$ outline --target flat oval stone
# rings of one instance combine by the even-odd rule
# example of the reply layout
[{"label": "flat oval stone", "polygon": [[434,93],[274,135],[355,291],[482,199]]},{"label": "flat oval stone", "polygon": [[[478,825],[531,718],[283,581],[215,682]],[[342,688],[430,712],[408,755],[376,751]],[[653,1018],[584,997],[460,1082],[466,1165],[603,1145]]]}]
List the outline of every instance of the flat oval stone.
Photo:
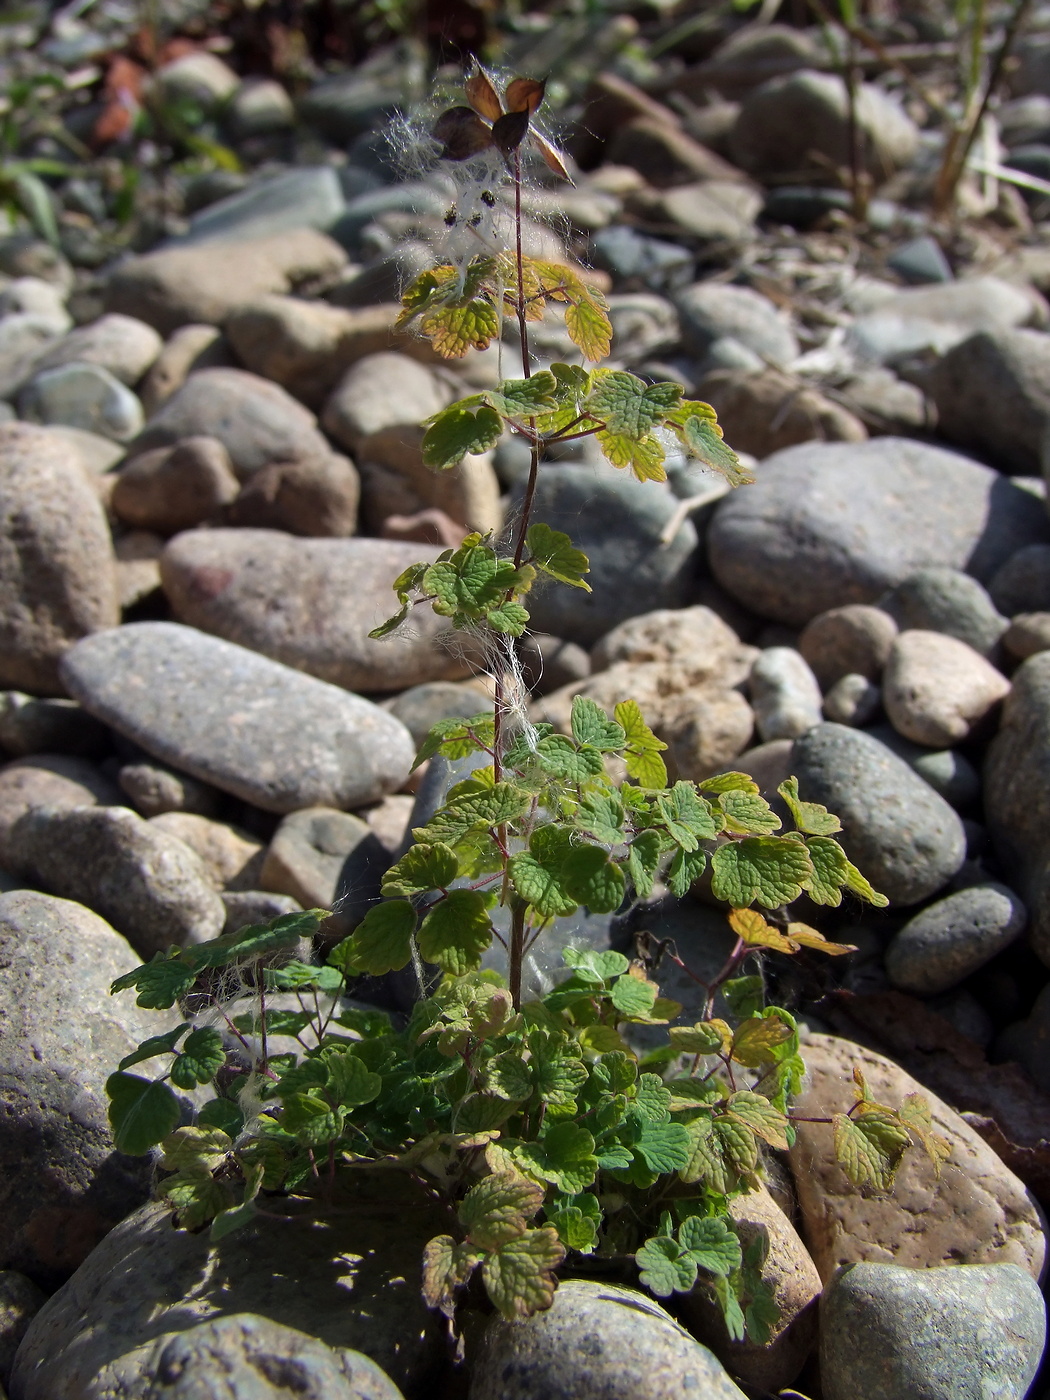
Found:
[{"label": "flat oval stone", "polygon": [[964,888],[926,907],[894,935],[885,953],[886,970],[893,986],[919,996],[933,996],[956,986],[1018,938],[1027,920],[1026,910],[1013,891],[1000,884],[987,883]]},{"label": "flat oval stone", "polygon": [[144,621],[93,635],[65,654],[62,673],[64,682],[83,707],[163,761],[263,809],[282,813],[313,805],[354,809],[400,787],[415,756],[412,738],[401,722],[362,698],[225,641],[174,623]]}]

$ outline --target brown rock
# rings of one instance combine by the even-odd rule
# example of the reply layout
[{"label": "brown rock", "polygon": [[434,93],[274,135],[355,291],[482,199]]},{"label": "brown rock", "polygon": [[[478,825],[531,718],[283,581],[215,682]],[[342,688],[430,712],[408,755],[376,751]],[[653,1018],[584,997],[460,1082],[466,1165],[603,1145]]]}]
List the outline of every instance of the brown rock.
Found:
[{"label": "brown rock", "polygon": [[672,126],[658,118],[641,116],[620,127],[606,144],[605,159],[613,163],[635,168],[655,187],[661,188],[703,179],[729,180],[739,183],[744,179],[739,170],[705,147],[678,127]]},{"label": "brown rock", "polygon": [[227,511],[227,520],[234,526],[279,529],[292,534],[311,537],[340,537],[353,535],[356,529],[360,482],[356,469],[348,458],[332,453],[326,457],[305,462],[273,463],[257,472],[244,486]]},{"label": "brown rock", "polygon": [[1050,649],[1050,613],[1043,612],[1016,614],[1002,638],[1002,644],[1009,654],[1019,660],[1023,660],[1039,652]]},{"label": "brown rock", "polygon": [[405,793],[389,795],[373,806],[361,809],[355,814],[366,821],[373,833],[391,856],[395,855],[404,844],[415,803],[414,797]]},{"label": "brown rock", "polygon": [[411,514],[396,514],[387,516],[382,522],[379,532],[381,538],[395,541],[424,543],[434,545],[441,549],[456,548],[461,544],[467,532],[464,526],[459,525],[441,510],[434,508],[427,508]]},{"label": "brown rock", "polygon": [[592,648],[591,661],[595,672],[620,662],[645,663],[673,663],[683,670],[683,688],[711,681],[733,686],[745,680],[757,655],[756,649],[741,643],[735,632],[711,608],[700,605],[681,609],[660,609],[630,618],[605,634]]},{"label": "brown rock", "polygon": [[715,409],[727,441],[732,443],[735,450],[749,453],[760,460],[780,449],[811,440],[856,442],[866,440],[868,433],[862,422],[847,410],[830,401],[816,390],[774,369],[757,372],[725,369],[713,371],[702,380],[697,389],[697,397],[710,403]]},{"label": "brown rock", "polygon": [[304,228],[267,237],[233,242],[212,242],[157,250],[121,264],[110,277],[106,289],[106,309],[138,317],[165,335],[189,322],[221,325],[235,307],[271,293],[286,293],[305,284],[334,277],[347,263],[346,252],[333,240],[314,230]]},{"label": "brown rock", "polygon": [[918,629],[902,632],[895,640],[883,675],[882,696],[885,710],[896,731],[917,743],[944,749],[965,740],[991,709],[1009,693],[1010,683],[995,667],[965,642],[939,632]]},{"label": "brown rock", "polygon": [[873,1099],[896,1108],[909,1093],[921,1093],[930,1105],[934,1130],[949,1141],[953,1150],[939,1177],[923,1152],[913,1147],[906,1153],[890,1194],[866,1197],[853,1187],[834,1160],[831,1126],[801,1122],[789,1157],[802,1217],[802,1235],[825,1283],[840,1265],[863,1260],[923,1269],[951,1263],[1017,1263],[1039,1278],[1047,1249],[1040,1211],[1023,1185],[961,1116],[887,1058],[838,1037],[810,1034],[802,1048],[808,1071],[806,1085],[792,1107],[799,1116],[819,1117],[849,1110],[857,1091],[851,1076],[855,1064],[863,1070]]},{"label": "brown rock", "polygon": [[33,807],[67,808],[97,805],[121,805],[122,794],[94,765],[86,760],[62,754],[39,754],[6,764],[0,770],[0,866],[6,865],[10,857],[8,838],[15,823]]},{"label": "brown rock", "polygon": [[755,718],[750,705],[739,691],[712,686],[690,691],[662,710],[657,720],[650,720],[659,736],[669,743],[672,766],[679,777],[691,781],[699,781],[724,767],[746,749],[754,733]]},{"label": "brown rock", "polygon": [[164,546],[164,540],[161,536],[148,531],[132,530],[115,541],[116,571],[121,610],[125,610],[152,594],[159,591],[161,586],[159,558]]},{"label": "brown rock", "polygon": [[198,856],[210,881],[216,890],[252,890],[260,888],[260,876],[263,864],[263,844],[242,829],[187,811],[166,811],[150,818],[150,825],[183,842]]},{"label": "brown rock", "polygon": [[[118,785],[140,814],[148,818],[171,812],[194,813],[203,816],[212,816],[218,808],[219,795],[216,789],[187,774],[170,769],[149,760],[123,765],[118,773]],[[181,839],[187,839],[176,830]]]},{"label": "brown rock", "polygon": [[99,500],[66,443],[45,429],[18,422],[0,424],[0,685],[53,696],[64,692],[56,670],[59,658],[75,641],[93,631],[116,625],[119,620],[116,574],[109,530]]},{"label": "brown rock", "polygon": [[184,383],[190,373],[200,369],[231,365],[232,359],[229,344],[220,330],[215,326],[200,324],[188,324],[175,330],[165,344],[141,386],[140,395],[145,413],[150,416]]},{"label": "brown rock", "polygon": [[807,624],[798,638],[798,648],[825,690],[847,674],[859,674],[873,681],[878,680],[887,661],[898,631],[894,618],[879,608],[865,604],[851,604],[821,612]]},{"label": "brown rock", "polygon": [[182,439],[172,447],[155,448],[132,457],[120,471],[111,498],[111,508],[118,519],[131,526],[167,535],[192,527],[216,516],[223,506],[233,501],[239,489],[226,448],[217,438],[194,436]]},{"label": "brown rock", "polygon": [[390,861],[389,854],[367,822],[351,814],[326,807],[311,807],[285,816],[267,849],[260,879],[261,888],[292,896],[307,908],[325,908],[335,910],[334,918],[326,921],[322,932],[327,936],[343,936],[350,931],[379,896],[379,882]]}]

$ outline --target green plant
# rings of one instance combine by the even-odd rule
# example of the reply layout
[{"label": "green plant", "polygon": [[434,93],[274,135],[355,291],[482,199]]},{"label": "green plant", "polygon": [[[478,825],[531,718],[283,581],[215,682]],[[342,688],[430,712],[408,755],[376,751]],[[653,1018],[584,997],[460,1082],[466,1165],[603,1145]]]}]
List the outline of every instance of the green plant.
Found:
[{"label": "green plant", "polygon": [[[436,724],[416,759],[480,757],[484,765],[456,784],[382,882],[382,899],[321,963],[271,960],[317,929],[325,911],[313,910],[156,958],[113,983],[150,1007],[186,1007],[186,1022],[128,1056],[108,1082],[117,1147],[135,1153],[162,1144],[160,1191],[183,1226],[223,1235],[296,1192],[331,1201],[355,1171],[400,1169],[446,1207],[451,1228],[425,1248],[423,1296],[451,1319],[461,1293],[478,1273],[490,1301],[508,1318],[549,1306],[560,1267],[595,1257],[663,1297],[704,1283],[721,1306],[731,1337],[768,1338],[777,1314],[761,1276],[762,1244],[743,1253],[726,1202],[758,1184],[763,1146],[786,1149],[794,1137],[790,1103],[804,1072],[795,1020],[787,1010],[764,1004],[764,979],[747,965],[768,953],[849,952],[790,915],[789,905],[805,892],[816,905],[837,906],[845,894],[885,905],[834,839],[841,825],[823,806],[801,800],[794,778],[779,788],[794,828],[787,833],[750,776],[727,772],[697,783],[669,780],[659,740],[629,697],[610,715],[584,696],[574,700],[569,734],[526,722],[514,701],[515,641],[529,622],[524,600],[539,574],[584,589],[587,560],[565,535],[529,518],[542,452],[550,442],[593,433],[612,464],[660,480],[666,434],[736,482],[745,479],[708,406],[683,399],[680,387],[567,364],[532,372],[527,328],[550,301],[563,304],[571,337],[594,360],[607,352],[610,329],[602,298],[576,271],[526,259],[521,248],[521,150],[543,87],[517,79],[502,98],[480,70],[467,81],[471,106],[446,113],[435,127],[447,158],[463,162],[471,205],[449,224],[490,240],[499,230],[483,218],[501,171],[514,185],[513,250],[488,249],[424,273],[405,293],[405,314],[448,356],[496,338],[508,313],[520,329],[523,376],[447,407],[429,423],[422,452],[437,470],[491,445],[507,427],[530,443],[532,468],[511,555],[476,535],[397,580],[401,609],[378,633],[390,632],[418,601],[493,641],[498,660],[496,712]],[[567,948],[565,978],[536,1000],[523,997],[523,959],[556,919],[578,912],[610,913],[664,884],[682,897],[709,866],[713,896],[725,902],[736,943],[690,1024],[641,962],[616,951]],[[833,1120],[838,1156],[857,1185],[884,1191],[913,1139],[938,1163],[946,1152],[917,1097],[895,1109],[872,1102],[859,1075],[855,1104]],[[415,966],[421,994],[405,1024],[341,1000],[360,974],[378,976]],[[212,1084],[215,1094],[186,1127],[173,1088]],[[636,1028],[667,1027],[663,1044],[641,1055],[632,1043]],[[158,1055],[170,1063],[152,1079],[129,1071]],[[482,965],[493,944],[502,946],[508,976]]]},{"label": "green plant", "polygon": [[41,125],[50,130],[59,125],[46,122],[46,95],[62,89],[60,81],[52,76],[42,74],[17,78],[9,83],[5,94],[6,106],[0,121],[0,206],[13,216],[24,215],[36,233],[56,247],[58,243],[58,229],[50,193],[42,177],[64,178],[72,173],[68,164],[50,158],[21,156],[19,152],[26,141]]}]

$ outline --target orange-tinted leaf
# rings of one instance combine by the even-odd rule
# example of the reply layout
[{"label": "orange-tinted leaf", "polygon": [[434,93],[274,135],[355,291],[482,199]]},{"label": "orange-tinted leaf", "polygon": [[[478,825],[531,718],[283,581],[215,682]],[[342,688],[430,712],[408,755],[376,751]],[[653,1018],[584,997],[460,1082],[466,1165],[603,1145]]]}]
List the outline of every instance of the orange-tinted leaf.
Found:
[{"label": "orange-tinted leaf", "polygon": [[488,74],[477,64],[465,82],[465,94],[471,106],[478,115],[491,123],[496,121],[504,112],[497,92]]},{"label": "orange-tinted leaf", "polygon": [[493,123],[491,134],[491,141],[502,153],[506,157],[519,146],[529,128],[529,114],[527,110],[506,113]]},{"label": "orange-tinted leaf", "polygon": [[559,177],[571,183],[571,178],[560,153],[549,141],[533,128],[531,138],[549,169]]},{"label": "orange-tinted leaf", "polygon": [[818,931],[803,923],[794,922],[788,924],[787,937],[797,946],[811,948],[829,955],[837,956],[857,951],[856,946],[829,941]]},{"label": "orange-tinted leaf", "polygon": [[734,931],[748,946],[765,947],[790,954],[797,950],[791,940],[768,923],[758,910],[751,908],[733,908],[727,916],[728,922]]},{"label": "orange-tinted leaf", "polygon": [[453,107],[439,117],[432,130],[432,136],[444,144],[440,158],[458,161],[468,159],[486,149],[493,141],[493,132],[470,107]]},{"label": "orange-tinted leaf", "polygon": [[543,99],[547,80],[540,81],[523,78],[516,78],[506,87],[505,98],[506,108],[509,113],[525,112],[529,114],[535,112]]}]

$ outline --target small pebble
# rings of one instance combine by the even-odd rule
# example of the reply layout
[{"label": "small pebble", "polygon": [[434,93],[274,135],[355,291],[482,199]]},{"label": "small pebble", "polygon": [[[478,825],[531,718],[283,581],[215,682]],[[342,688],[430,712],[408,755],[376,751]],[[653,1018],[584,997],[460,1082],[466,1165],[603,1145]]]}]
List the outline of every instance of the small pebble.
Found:
[{"label": "small pebble", "polygon": [[822,721],[822,700],[819,683],[802,655],[789,646],[772,646],[763,651],[752,666],[749,683],[756,725],[763,741],[784,738],[794,739]]},{"label": "small pebble", "polygon": [[881,707],[881,689],[866,677],[857,673],[849,673],[838,680],[825,695],[823,705],[824,716],[827,720],[862,728],[873,720]]},{"label": "small pebble", "polygon": [[903,991],[928,996],[950,990],[1016,940],[1024,928],[1027,918],[1025,907],[1013,891],[999,884],[971,885],[926,907],[895,934],[886,952],[886,967],[892,984]]}]

